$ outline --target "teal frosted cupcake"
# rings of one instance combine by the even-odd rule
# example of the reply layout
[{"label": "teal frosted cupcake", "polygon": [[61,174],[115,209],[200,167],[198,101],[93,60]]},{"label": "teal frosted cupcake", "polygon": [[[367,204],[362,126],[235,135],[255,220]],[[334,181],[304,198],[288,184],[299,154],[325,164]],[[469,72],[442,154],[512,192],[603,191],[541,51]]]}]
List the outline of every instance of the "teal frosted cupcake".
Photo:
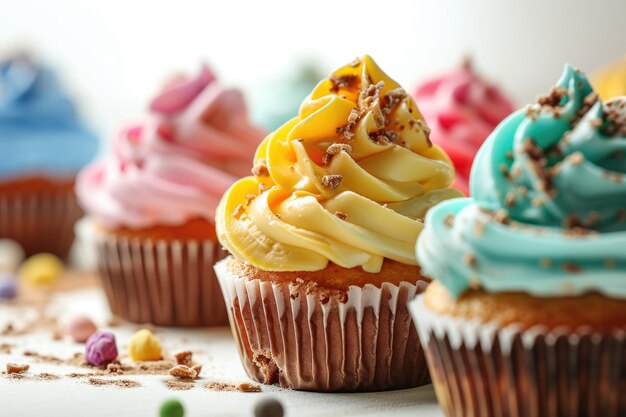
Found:
[{"label": "teal frosted cupcake", "polygon": [[293,65],[285,70],[283,74],[261,85],[253,96],[253,119],[268,131],[274,131],[299,112],[300,105],[323,77],[324,73],[310,60],[305,60]]},{"label": "teal frosted cupcake", "polygon": [[561,78],[548,94],[503,121],[482,147],[473,166],[471,181],[472,199],[460,199],[442,203],[427,214],[426,226],[416,250],[424,273],[436,281],[410,306],[426,353],[438,398],[447,416],[626,416],[626,285],[626,97],[602,103],[582,73],[567,65]]},{"label": "teal frosted cupcake", "polygon": [[96,136],[83,124],[72,101],[62,88],[53,72],[25,56],[17,56],[0,62],[0,238],[10,238],[20,243],[27,255],[42,252],[50,252],[63,257],[68,253],[74,237],[73,225],[82,214],[76,203],[73,190],[76,173],[95,156],[98,146]]}]

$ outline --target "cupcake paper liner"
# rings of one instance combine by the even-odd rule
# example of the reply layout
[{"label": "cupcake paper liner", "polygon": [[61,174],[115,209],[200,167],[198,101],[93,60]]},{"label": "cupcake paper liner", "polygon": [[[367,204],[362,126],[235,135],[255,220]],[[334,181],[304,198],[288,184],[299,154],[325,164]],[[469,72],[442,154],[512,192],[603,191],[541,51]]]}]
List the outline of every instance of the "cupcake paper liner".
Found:
[{"label": "cupcake paper liner", "polygon": [[7,238],[17,241],[23,248],[26,256],[44,252],[51,253],[64,259],[68,255],[74,239],[74,224],[83,214],[76,201],[73,191],[69,190],[53,190],[42,192],[0,194],[0,238]]},{"label": "cupcake paper liner", "polygon": [[514,325],[503,327],[438,314],[425,307],[422,295],[408,305],[417,325],[420,338],[426,353],[438,401],[448,417],[559,417],[626,416],[626,334],[623,330],[596,334],[588,328],[581,328],[571,331],[565,328],[550,330],[539,326],[526,330]]},{"label": "cupcake paper liner", "polygon": [[430,383],[426,361],[406,305],[418,292],[422,292],[428,284],[423,281],[403,282],[398,286],[386,282],[381,286],[350,287],[345,299],[339,300],[337,296],[323,297],[309,293],[305,284],[275,283],[234,275],[228,269],[228,258],[217,264],[215,268],[225,298],[232,330],[238,345],[243,365],[250,378],[265,384],[279,384],[286,388],[327,392],[376,391],[414,387]]},{"label": "cupcake paper liner", "polygon": [[220,288],[212,267],[215,262],[224,257],[225,253],[217,242],[209,241],[171,241],[118,237],[112,234],[94,230],[92,225],[93,234],[84,238],[95,246],[97,263],[100,277],[113,314],[126,320],[138,323],[150,323],[163,326],[183,326],[187,327],[228,325],[228,318]]}]

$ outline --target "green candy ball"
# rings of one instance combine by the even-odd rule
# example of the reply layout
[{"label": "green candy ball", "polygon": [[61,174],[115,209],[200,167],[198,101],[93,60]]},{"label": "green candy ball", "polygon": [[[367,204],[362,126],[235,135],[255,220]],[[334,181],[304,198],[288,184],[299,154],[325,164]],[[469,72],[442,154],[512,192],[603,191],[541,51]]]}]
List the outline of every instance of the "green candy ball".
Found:
[{"label": "green candy ball", "polygon": [[159,413],[159,417],[184,417],[184,408],[180,401],[173,399],[166,400],[161,406]]}]

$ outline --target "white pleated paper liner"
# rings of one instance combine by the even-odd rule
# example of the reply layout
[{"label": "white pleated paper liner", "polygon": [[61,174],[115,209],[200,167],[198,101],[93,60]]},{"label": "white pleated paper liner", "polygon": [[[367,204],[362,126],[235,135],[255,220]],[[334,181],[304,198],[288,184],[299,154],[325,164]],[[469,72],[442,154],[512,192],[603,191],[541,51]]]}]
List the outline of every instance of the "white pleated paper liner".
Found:
[{"label": "white pleated paper liner", "polygon": [[330,392],[376,391],[416,387],[430,382],[424,355],[406,305],[417,293],[425,289],[427,282],[418,279],[414,282],[403,282],[398,286],[386,282],[379,288],[368,284],[364,288],[350,286],[346,299],[339,300],[337,296],[323,297],[307,292],[303,285],[279,284],[235,275],[229,271],[229,257],[215,266],[228,310],[232,330],[238,345],[244,368],[251,378],[265,384],[279,384],[283,387],[302,390]]},{"label": "white pleated paper liner", "polygon": [[121,237],[100,230],[88,219],[83,219],[79,228],[83,242],[93,245],[99,273],[111,310],[117,316],[126,320],[138,323],[150,323],[163,326],[195,327],[202,326],[220,326],[228,324],[227,314],[220,288],[213,269],[213,264],[226,255],[217,241],[199,241],[157,240]]},{"label": "white pleated paper liner", "polygon": [[56,190],[52,189],[46,192],[33,192],[0,194],[0,238],[7,238],[17,241],[22,247],[27,257],[42,252],[54,254],[64,259],[68,254],[74,239],[74,224],[82,216],[82,212],[77,203],[72,190]]},{"label": "white pleated paper liner", "polygon": [[483,417],[589,417],[626,417],[626,334],[623,330],[596,334],[588,328],[580,328],[573,331],[563,328],[550,331],[539,326],[523,331],[520,326],[511,325],[501,328],[494,324],[484,324],[474,321],[442,315],[434,312],[424,305],[423,295],[409,303],[428,361],[431,375],[439,403],[448,417],[478,416]]}]

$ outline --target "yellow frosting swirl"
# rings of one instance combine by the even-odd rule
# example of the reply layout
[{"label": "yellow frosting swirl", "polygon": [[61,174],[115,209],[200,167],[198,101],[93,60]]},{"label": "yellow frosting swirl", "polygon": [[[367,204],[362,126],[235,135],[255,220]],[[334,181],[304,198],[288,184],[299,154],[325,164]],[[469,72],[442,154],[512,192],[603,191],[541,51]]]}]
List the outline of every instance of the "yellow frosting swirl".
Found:
[{"label": "yellow frosting swirl", "polygon": [[626,56],[620,60],[609,65],[601,69],[594,74],[592,78],[592,82],[594,89],[603,100],[608,100],[614,97],[626,95]]},{"label": "yellow frosting swirl", "polygon": [[252,176],[241,179],[226,192],[217,210],[216,223],[219,240],[235,257],[260,269],[274,271],[312,271],[324,269],[329,261],[346,268],[361,266],[366,272],[380,272],[384,257],[412,265],[417,263],[414,252],[415,242],[423,227],[423,218],[427,210],[440,201],[460,196],[459,191],[448,188],[454,178],[454,169],[446,154],[428,140],[429,130],[412,98],[381,70],[370,56],[365,56],[337,70],[327,79],[322,80],[301,106],[299,114],[267,137],[257,150]]}]

